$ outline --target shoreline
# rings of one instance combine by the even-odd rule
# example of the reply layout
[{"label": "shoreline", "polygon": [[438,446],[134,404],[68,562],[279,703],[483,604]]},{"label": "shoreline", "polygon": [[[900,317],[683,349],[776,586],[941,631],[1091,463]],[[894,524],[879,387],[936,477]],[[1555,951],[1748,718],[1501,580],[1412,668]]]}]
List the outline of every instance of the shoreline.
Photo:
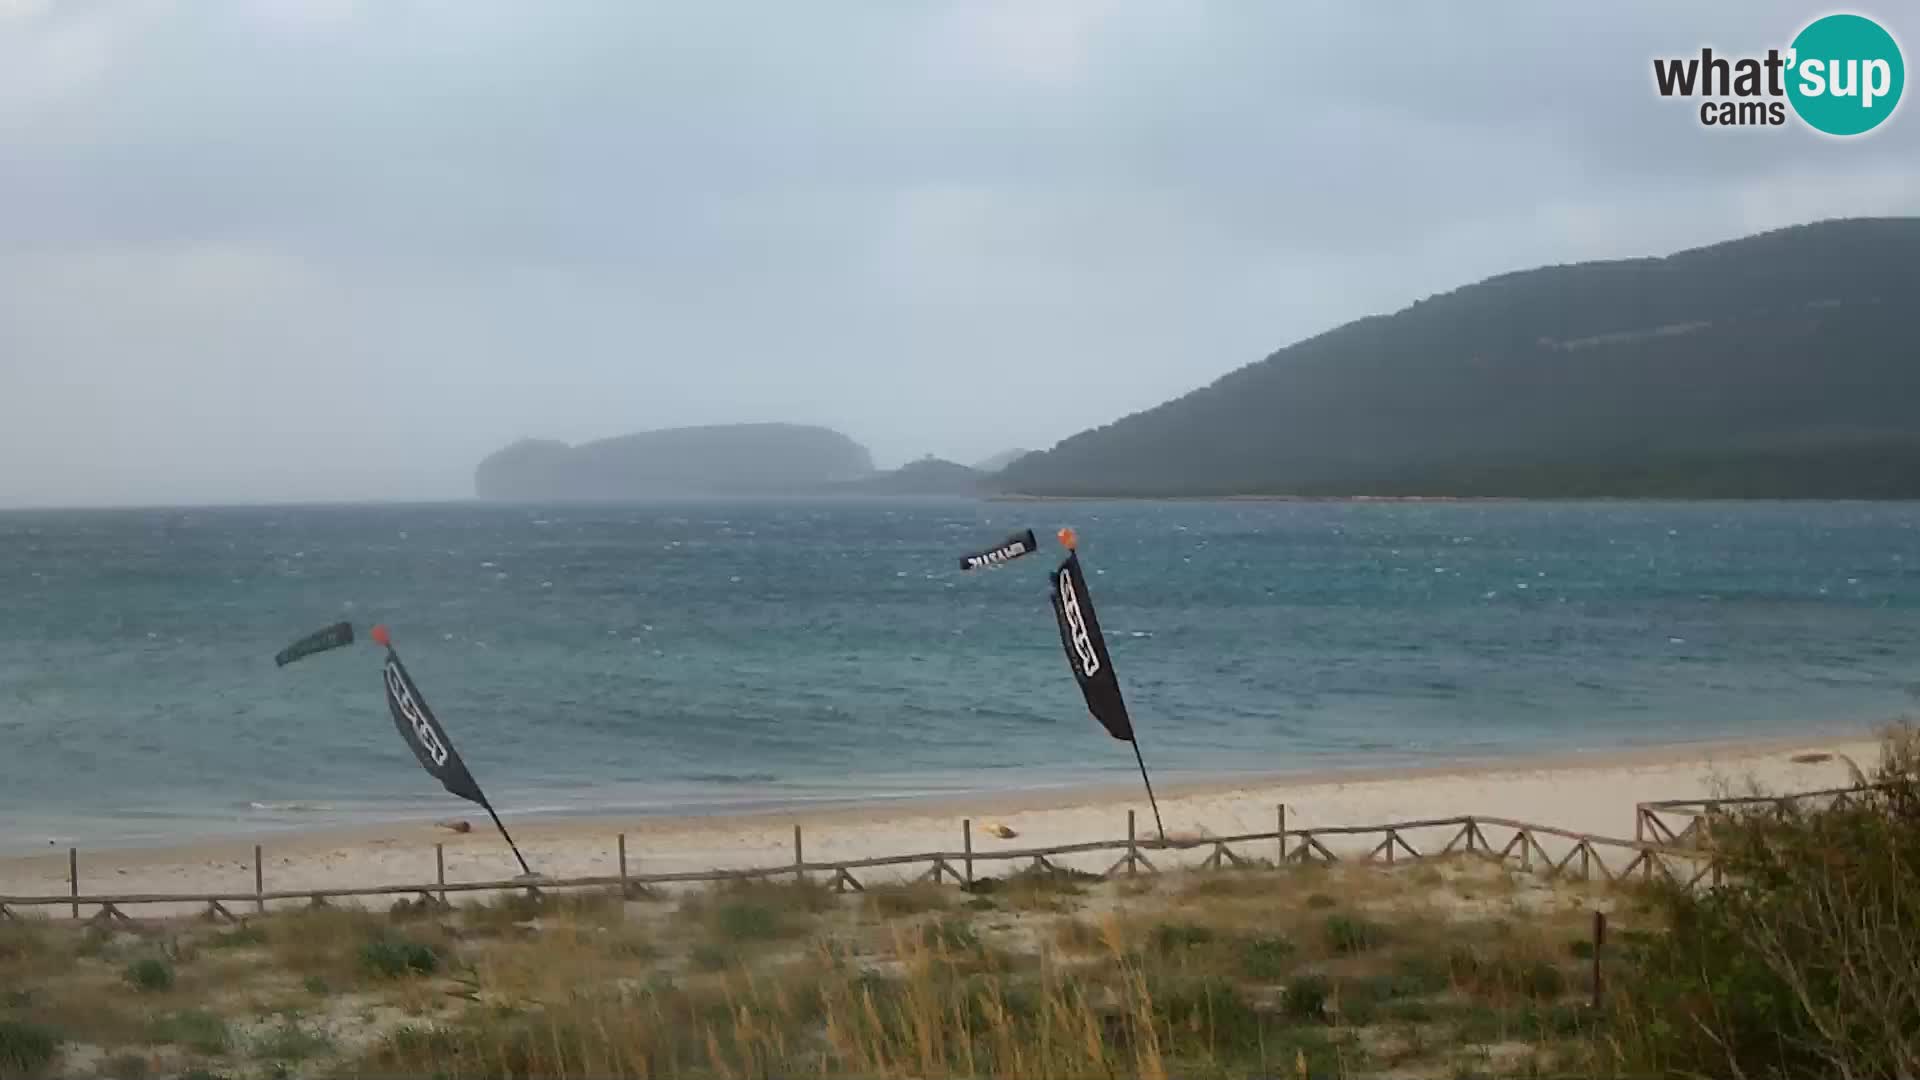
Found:
[{"label": "shoreline", "polygon": [[[1633,837],[1635,803],[1745,792],[1749,783],[1774,793],[1847,786],[1850,760],[1869,773],[1877,765],[1881,730],[1853,726],[1812,728],[1793,737],[1685,742],[1616,750],[1567,751],[1489,762],[1225,777],[1169,784],[1159,800],[1170,836],[1190,838],[1273,831],[1278,806],[1285,803],[1289,829],[1371,825],[1465,815],[1499,816],[1602,836]],[[531,864],[548,877],[608,875],[617,872],[616,837],[624,834],[634,874],[791,865],[795,827],[805,829],[807,861],[960,850],[962,820],[971,820],[976,852],[1123,839],[1129,810],[1141,835],[1152,835],[1152,814],[1139,786],[1116,783],[1057,790],[953,796],[730,815],[676,816],[571,815],[544,819],[505,819]],[[81,850],[81,894],[252,892],[252,846],[259,842],[268,891],[433,882],[437,847],[444,852],[447,881],[507,880],[520,871],[483,812],[450,799],[446,818],[467,821],[472,831],[460,834],[420,821],[244,836],[206,837],[158,847]],[[66,850],[0,857],[0,896],[64,896],[69,891]],[[986,832],[988,823],[1006,824],[1016,835],[1002,839]],[[1828,756],[1810,763],[1791,760],[1810,751]]]},{"label": "shoreline", "polygon": [[[1008,813],[1064,810],[1133,799],[1146,803],[1135,773],[1116,771],[1111,781],[1074,776],[1060,780],[919,794],[806,795],[681,808],[575,807],[515,811],[511,806],[498,807],[516,836],[612,825],[630,832],[669,830],[731,830],[775,821],[825,824],[881,818],[956,814],[988,802]],[[1156,773],[1156,791],[1164,802],[1211,797],[1249,789],[1317,788],[1526,772],[1659,766],[1702,757],[1749,757],[1796,750],[1811,742],[1859,742],[1873,740],[1897,719],[1867,723],[1855,721],[1807,725],[1794,734],[1741,737],[1715,735],[1624,746],[1443,755],[1423,764],[1312,764],[1290,769],[1183,771],[1163,781]],[[47,858],[73,847],[95,854],[136,861],[173,851],[232,846],[344,843],[397,831],[428,831],[452,840],[463,835],[436,827],[441,820],[468,820],[475,830],[492,826],[480,808],[447,795],[437,810],[383,816],[370,814],[351,821],[270,824],[168,836],[141,842],[108,842],[90,847],[65,837],[43,848],[0,850],[0,881],[9,862]]]}]

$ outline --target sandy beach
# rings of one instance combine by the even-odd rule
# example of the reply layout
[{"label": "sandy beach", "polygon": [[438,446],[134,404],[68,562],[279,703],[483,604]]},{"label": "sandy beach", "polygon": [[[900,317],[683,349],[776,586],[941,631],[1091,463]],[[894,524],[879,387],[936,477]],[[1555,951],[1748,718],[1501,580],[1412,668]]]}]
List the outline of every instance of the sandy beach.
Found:
[{"label": "sandy beach", "polygon": [[[1496,764],[1331,774],[1172,787],[1160,798],[1167,829],[1175,838],[1271,831],[1279,804],[1286,804],[1290,829],[1350,826],[1472,814],[1505,817],[1599,835],[1632,838],[1634,805],[1643,801],[1843,786],[1850,781],[1849,759],[1870,772],[1878,760],[1878,741],[1866,731],[1791,740],[1704,744],[1512,760]],[[808,862],[961,849],[963,820],[971,818],[976,852],[1124,838],[1130,808],[1143,839],[1152,834],[1152,815],[1138,787],[904,803],[894,802],[798,813],[625,820],[581,818],[517,823],[516,838],[537,872],[554,877],[617,874],[617,834],[626,833],[630,873],[791,864],[794,824],[802,827]],[[459,814],[472,828],[464,834],[421,823],[261,837],[267,891],[427,883],[435,880],[435,844],[443,844],[449,882],[503,880],[520,871],[483,814]],[[79,853],[82,894],[252,892],[252,837],[169,847]],[[0,897],[65,896],[69,890],[66,851],[0,859]],[[1206,851],[1164,856],[1161,861],[1195,861]],[[1008,839],[989,834],[989,824],[1004,825],[1015,833]],[[1069,864],[1112,861],[1098,854]],[[162,909],[143,905],[139,914],[162,915]]]}]

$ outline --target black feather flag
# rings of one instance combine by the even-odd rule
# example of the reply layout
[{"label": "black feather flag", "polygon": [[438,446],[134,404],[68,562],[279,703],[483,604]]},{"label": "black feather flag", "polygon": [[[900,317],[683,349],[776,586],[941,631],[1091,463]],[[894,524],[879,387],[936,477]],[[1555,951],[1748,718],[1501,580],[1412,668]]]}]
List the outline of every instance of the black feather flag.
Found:
[{"label": "black feather flag", "polygon": [[971,555],[961,556],[960,561],[961,570],[970,570],[995,567],[1036,551],[1038,546],[1032,530],[1028,529],[1010,536],[1001,545]]},{"label": "black feather flag", "polygon": [[1071,529],[1061,529],[1059,537],[1070,553],[1050,576],[1051,600],[1067,659],[1090,712],[1113,738],[1128,742],[1134,750],[1162,843],[1166,838],[1147,769],[1095,611],[1077,552],[1077,539]]},{"label": "black feather flag", "polygon": [[526,873],[531,876],[532,872],[516,845],[402,663],[384,626],[375,626],[370,635],[387,650],[384,675],[386,699],[394,723],[421,766],[450,793],[480,805],[487,811]]},{"label": "black feather flag", "polygon": [[486,801],[475,780],[423,698],[397,655],[390,651],[383,668],[387,703],[397,728],[422,767],[437,779],[449,793],[485,806]]},{"label": "black feather flag", "polygon": [[1134,742],[1134,732],[1106,644],[1099,625],[1076,550],[1071,552],[1055,571],[1051,584],[1051,598],[1067,658],[1092,715],[1116,739]]},{"label": "black feather flag", "polygon": [[354,642],[354,633],[352,624],[342,621],[308,635],[292,643],[275,656],[276,666],[282,666],[316,653],[346,646]]}]

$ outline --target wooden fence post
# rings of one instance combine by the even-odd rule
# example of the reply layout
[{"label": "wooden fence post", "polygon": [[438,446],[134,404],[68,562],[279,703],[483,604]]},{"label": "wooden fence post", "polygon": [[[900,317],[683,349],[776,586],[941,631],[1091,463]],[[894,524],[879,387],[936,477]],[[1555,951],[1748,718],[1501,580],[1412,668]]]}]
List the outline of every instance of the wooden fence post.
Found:
[{"label": "wooden fence post", "polygon": [[439,886],[439,901],[443,907],[448,905],[448,897],[445,889],[446,881],[444,858],[444,843],[436,843],[435,847],[436,853],[436,879]]},{"label": "wooden fence post", "polygon": [[1127,841],[1128,845],[1127,864],[1127,872],[1129,876],[1137,875],[1137,861],[1138,857],[1135,824],[1135,810],[1129,809],[1127,815]]},{"label": "wooden fence post", "polygon": [[69,862],[70,896],[74,898],[71,907],[71,915],[76,921],[79,917],[80,908],[78,903],[79,889],[77,870],[77,847],[69,847]]},{"label": "wooden fence post", "polygon": [[974,883],[974,873],[972,853],[973,849],[971,834],[971,818],[963,819],[964,882],[967,891],[971,891]]},{"label": "wooden fence post", "polygon": [[626,835],[622,831],[617,838],[618,862],[618,873],[620,881],[620,890],[623,901],[630,898]]},{"label": "wooden fence post", "polygon": [[1276,866],[1284,866],[1286,859],[1286,820],[1287,816],[1285,803],[1277,804],[1278,860]]},{"label": "wooden fence post", "polygon": [[1592,978],[1592,1006],[1596,1011],[1601,1007],[1603,986],[1602,955],[1606,933],[1606,917],[1604,912],[1597,910],[1594,912],[1593,935]]},{"label": "wooden fence post", "polygon": [[264,914],[265,910],[264,891],[264,878],[262,860],[262,845],[256,844],[253,849],[253,861],[255,892],[255,905],[257,914]]},{"label": "wooden fence post", "polygon": [[795,868],[794,872],[795,884],[803,883],[805,879],[803,868],[804,863],[802,841],[802,830],[800,824],[795,824],[793,829],[794,859]]},{"label": "wooden fence post", "polygon": [[[1646,825],[1649,813],[1644,804],[1636,804],[1635,821],[1635,838],[1637,842],[1643,843],[1647,842],[1647,830]],[[1652,876],[1652,861],[1650,853],[1641,851],[1643,866],[1643,880],[1651,881]]]}]

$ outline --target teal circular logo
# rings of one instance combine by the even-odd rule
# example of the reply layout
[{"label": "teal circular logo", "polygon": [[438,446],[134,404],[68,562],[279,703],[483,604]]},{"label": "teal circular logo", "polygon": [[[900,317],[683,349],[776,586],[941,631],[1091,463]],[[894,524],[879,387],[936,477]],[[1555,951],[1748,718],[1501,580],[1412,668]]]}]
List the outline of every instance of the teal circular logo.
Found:
[{"label": "teal circular logo", "polygon": [[1888,31],[1871,19],[1851,14],[1834,14],[1813,21],[1793,39],[1787,93],[1793,108],[1802,120],[1817,130],[1833,136],[1852,136],[1870,131],[1885,121],[1898,105],[1904,85],[1904,61],[1897,43]]}]

